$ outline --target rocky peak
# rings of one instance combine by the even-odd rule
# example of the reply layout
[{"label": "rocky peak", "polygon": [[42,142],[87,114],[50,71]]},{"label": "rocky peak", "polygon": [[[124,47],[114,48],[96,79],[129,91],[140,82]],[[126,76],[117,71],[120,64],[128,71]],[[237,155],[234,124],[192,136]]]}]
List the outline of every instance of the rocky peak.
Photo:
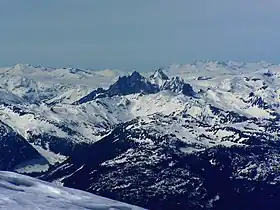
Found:
[{"label": "rocky peak", "polygon": [[183,79],[180,77],[177,76],[168,81],[162,86],[161,90],[169,90],[173,92],[179,93],[183,93],[185,95],[190,96],[194,96],[195,93],[191,85],[185,83]]},{"label": "rocky peak", "polygon": [[164,73],[162,69],[158,69],[150,76],[149,80],[150,78],[151,83],[156,85],[159,86],[160,89],[164,84],[165,82],[169,80],[168,76]]},{"label": "rocky peak", "polygon": [[120,77],[114,84],[110,86],[107,92],[108,94],[108,96],[121,95],[126,95],[136,93],[145,93],[149,94],[150,93],[154,93],[158,92],[158,88],[150,82],[144,77],[136,71],[131,74],[132,75]]}]

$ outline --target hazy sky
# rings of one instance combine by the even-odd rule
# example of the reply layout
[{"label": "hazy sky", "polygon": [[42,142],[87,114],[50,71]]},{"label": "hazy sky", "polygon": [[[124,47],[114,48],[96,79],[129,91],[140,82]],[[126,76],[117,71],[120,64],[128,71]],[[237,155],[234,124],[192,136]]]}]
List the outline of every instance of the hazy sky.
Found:
[{"label": "hazy sky", "polygon": [[4,66],[19,63],[41,64],[47,66],[61,67],[66,66],[98,68],[116,68],[124,70],[148,70],[173,63],[188,63],[197,60],[221,60],[254,61],[264,60],[272,62],[280,63],[280,0],[140,0],[22,0],[0,0],[0,66]]}]

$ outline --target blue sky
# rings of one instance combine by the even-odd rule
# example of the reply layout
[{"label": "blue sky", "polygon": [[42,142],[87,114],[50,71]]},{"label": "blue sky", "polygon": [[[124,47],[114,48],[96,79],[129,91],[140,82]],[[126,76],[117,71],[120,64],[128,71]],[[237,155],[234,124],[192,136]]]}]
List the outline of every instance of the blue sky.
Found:
[{"label": "blue sky", "polygon": [[174,63],[189,63],[195,60],[221,60],[254,61],[264,60],[280,64],[280,2],[276,0],[234,0],[230,1],[220,0],[147,0],[136,1],[130,0],[50,0],[46,1],[30,0],[0,0],[0,67],[20,63],[40,64],[57,67],[68,66],[88,68],[116,68],[127,71],[133,69],[144,71]]}]

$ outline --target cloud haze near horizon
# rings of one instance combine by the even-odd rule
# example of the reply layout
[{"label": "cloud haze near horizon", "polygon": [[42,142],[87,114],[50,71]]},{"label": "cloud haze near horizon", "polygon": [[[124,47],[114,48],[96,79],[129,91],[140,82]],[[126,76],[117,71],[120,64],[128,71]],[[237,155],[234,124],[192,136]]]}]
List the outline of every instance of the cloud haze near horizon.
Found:
[{"label": "cloud haze near horizon", "polygon": [[107,68],[116,68],[127,71],[134,70],[145,71],[173,63],[189,63],[195,60],[233,60],[246,62],[264,60],[271,62],[280,63],[280,44],[279,40],[280,34],[279,22],[280,18],[280,2],[275,0],[237,0],[233,1],[215,0],[210,1],[202,0],[156,0],[150,1],[146,0],[140,1],[122,0],[114,1],[104,0],[100,1],[86,0],[81,1],[75,0],[50,0],[46,1],[28,0],[5,0],[0,2],[0,67],[20,63],[41,64],[45,66],[67,67],[69,66],[100,69]]}]

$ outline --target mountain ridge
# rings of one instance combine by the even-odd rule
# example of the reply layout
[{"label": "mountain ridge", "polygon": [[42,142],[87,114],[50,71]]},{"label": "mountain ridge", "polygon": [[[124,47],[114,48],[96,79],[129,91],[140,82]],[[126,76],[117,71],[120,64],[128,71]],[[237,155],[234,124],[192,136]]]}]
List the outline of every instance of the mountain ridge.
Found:
[{"label": "mountain ridge", "polygon": [[[0,85],[6,93],[1,96],[0,119],[9,129],[2,136],[17,135],[29,149],[24,153],[27,161],[20,161],[8,168],[9,159],[2,160],[3,168],[34,176],[70,187],[78,188],[111,198],[153,209],[265,209],[264,204],[253,199],[257,195],[278,205],[277,192],[280,156],[279,148],[280,132],[280,91],[280,66],[264,63],[245,64],[216,62],[196,62],[198,63],[162,68],[149,73],[132,72],[114,79],[110,76],[106,77],[107,85],[98,84],[99,77],[79,78],[80,71],[65,69],[44,71],[58,78],[51,81],[44,81],[37,73],[26,80],[26,75],[15,75],[20,83],[13,89],[14,80],[6,84],[12,76],[0,73]],[[87,90],[71,96],[81,84],[92,83]],[[16,142],[10,155],[16,156],[21,145]],[[67,83],[57,85],[61,79],[61,74],[65,70]],[[27,95],[16,92],[27,87]],[[36,153],[37,160],[32,162],[32,151]],[[28,100],[35,93],[35,100]],[[27,68],[24,72],[33,72]],[[32,90],[29,95],[28,88]],[[46,99],[36,100],[41,97]],[[45,162],[39,162],[44,158]],[[246,200],[247,204],[242,206]]]}]

